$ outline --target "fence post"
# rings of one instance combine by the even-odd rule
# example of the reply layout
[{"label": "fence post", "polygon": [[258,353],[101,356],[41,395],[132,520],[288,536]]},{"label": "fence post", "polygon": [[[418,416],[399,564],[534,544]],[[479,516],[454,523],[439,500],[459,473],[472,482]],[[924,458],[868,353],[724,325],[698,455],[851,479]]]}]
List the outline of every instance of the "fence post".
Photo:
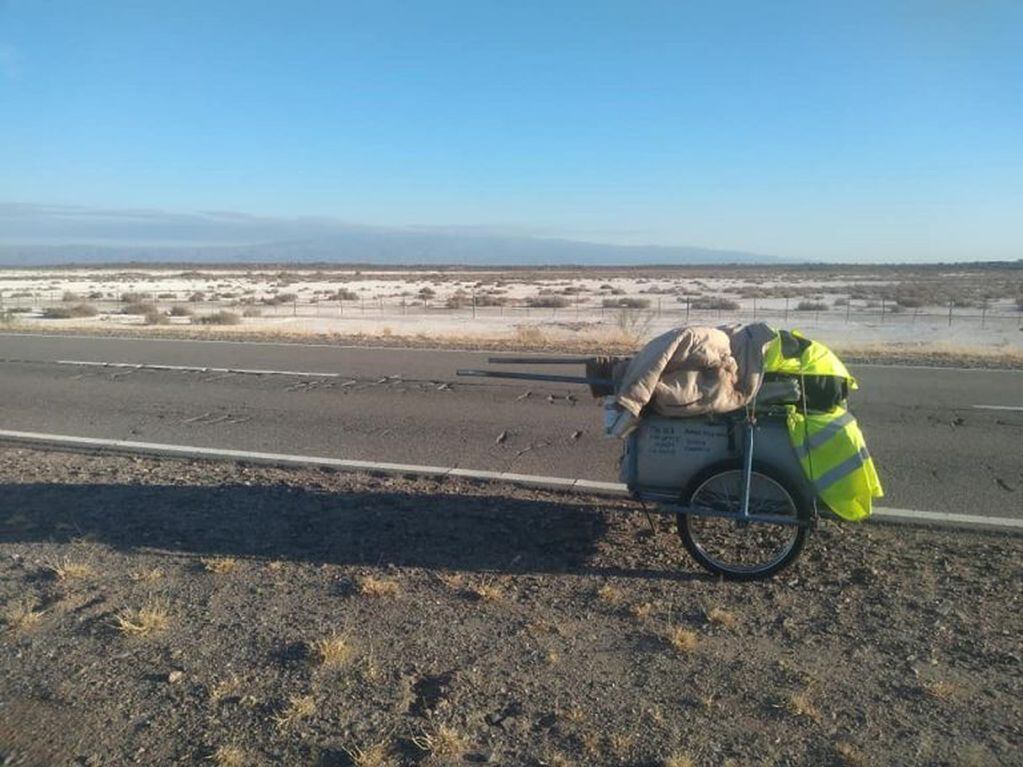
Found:
[{"label": "fence post", "polygon": [[476,293],[474,289],[472,292],[472,316],[474,320],[476,317]]},{"label": "fence post", "polygon": [[662,305],[662,301],[661,297],[657,297],[657,317],[660,318],[661,314]]},{"label": "fence post", "polygon": [[851,298],[847,298],[846,307],[845,319],[845,323],[848,324],[850,318],[851,302]]},{"label": "fence post", "polygon": [[984,329],[985,327],[986,321],[987,303],[987,299],[985,298],[982,305],[981,324],[981,328]]},{"label": "fence post", "polygon": [[954,300],[950,299],[949,303],[948,320],[948,326],[952,326],[953,316],[953,312]]},{"label": "fence post", "polygon": [[296,297],[293,301],[293,316],[297,316],[297,294]]},{"label": "fence post", "polygon": [[753,321],[755,322],[757,318],[757,303],[756,296],[753,296],[752,300],[753,304]]},{"label": "fence post", "polygon": [[787,295],[785,298],[784,321],[787,325],[788,320],[789,310],[789,298]]},{"label": "fence post", "polygon": [[690,316],[690,299],[688,296],[686,299],[686,319],[688,323]]},{"label": "fence post", "polygon": [[880,324],[884,324],[885,310],[886,305],[884,296],[881,299],[881,309]]}]

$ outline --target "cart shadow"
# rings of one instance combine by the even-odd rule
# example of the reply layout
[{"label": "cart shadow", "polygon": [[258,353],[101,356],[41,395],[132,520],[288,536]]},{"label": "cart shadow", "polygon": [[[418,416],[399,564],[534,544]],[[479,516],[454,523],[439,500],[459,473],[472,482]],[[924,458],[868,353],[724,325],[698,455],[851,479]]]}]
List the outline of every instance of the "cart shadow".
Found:
[{"label": "cart shadow", "polygon": [[640,540],[639,525],[631,532],[614,531],[615,542],[623,541],[630,550],[626,557],[613,545],[601,545],[612,531],[602,508],[567,502],[450,493],[332,492],[277,485],[230,484],[210,487],[155,485],[29,483],[0,485],[0,542],[65,542],[82,537],[125,551],[148,549],[202,556],[227,556],[366,566],[388,565],[474,572],[529,573],[577,573],[654,579],[689,580],[708,577],[690,569],[681,547],[668,558],[655,540]]}]

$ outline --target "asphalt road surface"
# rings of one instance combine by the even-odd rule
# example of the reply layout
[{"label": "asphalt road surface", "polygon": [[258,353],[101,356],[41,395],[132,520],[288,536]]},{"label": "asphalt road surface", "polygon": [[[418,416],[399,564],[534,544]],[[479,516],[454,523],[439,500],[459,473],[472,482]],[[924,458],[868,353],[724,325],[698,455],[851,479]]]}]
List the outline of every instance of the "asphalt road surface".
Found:
[{"label": "asphalt road surface", "polygon": [[[431,350],[345,348],[330,346],[0,334],[0,429],[223,448],[506,471],[616,481],[619,443],[601,436],[601,410],[583,386],[455,377],[456,368],[486,367],[486,353]],[[1023,372],[852,365],[862,387],[851,400],[885,484],[887,507],[1023,518]],[[156,370],[74,364],[91,362],[273,370],[284,374],[244,374],[197,370]],[[576,366],[546,371],[580,375]]]}]

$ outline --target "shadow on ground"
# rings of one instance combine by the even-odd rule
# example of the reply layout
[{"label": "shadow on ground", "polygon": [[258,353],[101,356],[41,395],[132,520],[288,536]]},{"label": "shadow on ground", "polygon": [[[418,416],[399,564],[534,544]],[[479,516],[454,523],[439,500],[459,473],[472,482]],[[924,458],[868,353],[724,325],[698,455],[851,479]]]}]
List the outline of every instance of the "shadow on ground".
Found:
[{"label": "shadow on ground", "polygon": [[[64,484],[0,484],[0,495],[6,515],[0,515],[0,543],[31,542],[62,543],[82,536],[127,552],[144,548],[194,555],[248,557],[349,565],[387,565],[469,571],[517,573],[556,573],[573,572],[648,578],[687,579],[700,576],[666,568],[633,566],[597,546],[609,531],[606,514],[593,507],[511,497],[432,493],[370,492],[327,492],[290,487],[235,484],[215,486]],[[635,545],[635,532],[624,543]]]}]

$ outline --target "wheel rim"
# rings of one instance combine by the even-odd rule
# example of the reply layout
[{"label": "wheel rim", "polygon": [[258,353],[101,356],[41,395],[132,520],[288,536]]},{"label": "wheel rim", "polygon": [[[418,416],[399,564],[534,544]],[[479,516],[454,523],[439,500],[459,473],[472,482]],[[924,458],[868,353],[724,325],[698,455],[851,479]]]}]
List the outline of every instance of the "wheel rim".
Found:
[{"label": "wheel rim", "polygon": [[[741,524],[733,519],[686,514],[682,522],[687,525],[692,542],[707,561],[720,570],[737,574],[753,574],[770,570],[786,559],[798,542],[801,528],[790,524],[752,523]],[[741,508],[743,472],[736,469],[716,474],[704,481],[691,496],[690,505],[720,512],[737,513]],[[751,477],[749,510],[751,514],[776,517],[789,521],[798,521],[798,508],[790,493],[780,484],[770,477],[755,471]]]}]

